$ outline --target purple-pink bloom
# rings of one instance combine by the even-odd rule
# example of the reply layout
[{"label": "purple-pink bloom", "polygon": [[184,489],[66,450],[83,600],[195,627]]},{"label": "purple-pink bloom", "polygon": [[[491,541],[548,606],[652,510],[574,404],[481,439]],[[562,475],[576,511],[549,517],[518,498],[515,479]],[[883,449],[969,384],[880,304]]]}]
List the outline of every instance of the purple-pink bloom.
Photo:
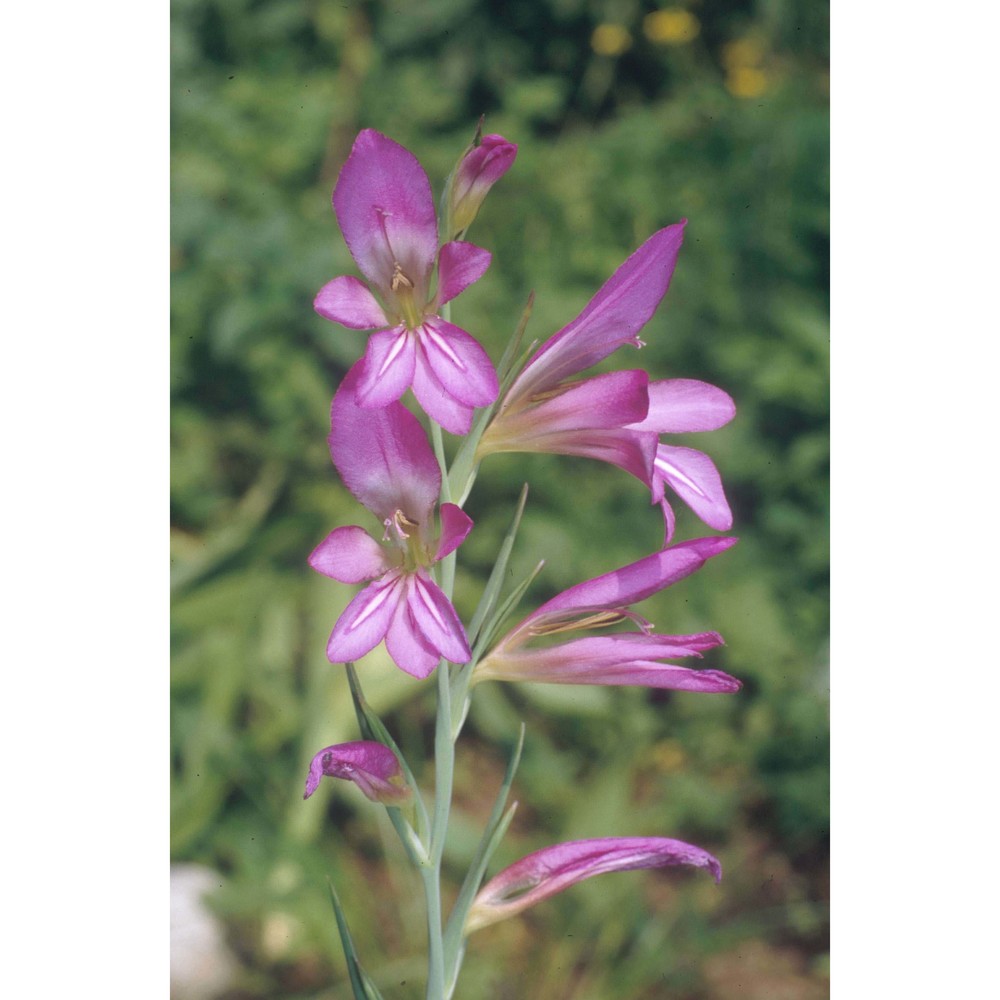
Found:
[{"label": "purple-pink bloom", "polygon": [[721,865],[715,857],[699,847],[677,840],[659,837],[611,837],[566,842],[547,847],[528,855],[499,873],[480,890],[471,907],[465,925],[466,934],[512,916],[590,877],[610,872],[683,865],[706,869],[711,872],[717,883],[721,880]]},{"label": "purple-pink bloom", "polygon": [[647,483],[652,483],[657,441],[653,433],[640,433],[630,428],[646,419],[649,407],[648,374],[638,370],[618,372],[574,382],[569,379],[601,361],[625,344],[643,346],[638,334],[652,316],[669,286],[683,239],[685,220],[656,232],[619,267],[574,320],[547,340],[532,356],[503,399],[478,446],[479,458],[494,452],[533,451],[594,457],[620,466]]},{"label": "purple-pink bloom", "polygon": [[346,584],[374,580],[352,600],[335,625],[327,646],[327,656],[334,663],[353,661],[371,650],[384,638],[390,656],[401,669],[418,678],[427,678],[442,657],[454,663],[466,663],[471,657],[465,631],[449,599],[431,579],[430,568],[460,545],[473,525],[471,519],[455,504],[442,504],[438,529],[433,516],[441,485],[441,472],[426,436],[415,416],[399,402],[390,403],[378,410],[364,409],[356,401],[356,385],[360,376],[361,361],[346,376],[332,401],[329,443],[334,464],[350,492],[377,517],[383,528],[382,545],[359,526],[337,528],[310,554],[309,563],[317,571]]},{"label": "purple-pink bloom", "polygon": [[[685,657],[701,657],[701,652],[724,643],[716,631],[683,636],[654,634],[652,624],[629,608],[633,605],[696,571],[710,558],[730,548],[737,539],[720,537],[699,539],[677,544],[615,571],[574,586],[541,606],[506,634],[473,671],[473,681],[495,680],[574,684],[625,685],[715,693],[733,693],[742,687],[737,679],[717,669],[698,670],[663,661]],[[630,621],[639,631],[586,637],[540,647],[531,643],[568,633],[607,627]]]},{"label": "purple-pink bloom", "polygon": [[456,237],[464,233],[474,220],[488,192],[513,164],[517,153],[517,146],[498,134],[480,136],[477,131],[477,138],[463,155],[451,179],[447,195],[450,224],[450,235]]},{"label": "purple-pink bloom", "polygon": [[710,527],[727,531],[733,522],[717,470],[707,455],[693,449],[660,443],[659,434],[715,429],[727,423],[736,411],[729,396],[718,388],[693,380],[678,379],[650,383],[645,371],[626,370],[570,382],[571,377],[602,360],[623,344],[643,345],[638,335],[667,291],[682,243],[684,222],[659,230],[625,261],[574,321],[558,332],[537,351],[514,382],[477,447],[479,458],[494,452],[540,452],[589,457],[608,462],[626,470],[650,487],[652,499],[663,507],[668,542],[674,534],[674,514],[664,495],[665,484],[674,489]]},{"label": "purple-pink bloom", "polygon": [[[440,308],[481,277],[490,263],[491,253],[470,243],[451,241],[438,248],[437,222],[429,180],[416,158],[406,149],[371,128],[359,133],[333,192],[333,203],[348,249],[370,286],[351,276],[340,276],[322,287],[313,304],[319,315],[349,328],[375,331],[369,340],[356,390],[359,406],[377,409],[399,399],[409,387],[429,415],[453,434],[467,433],[474,408],[492,403],[498,394],[497,378],[489,357],[474,338],[439,315]],[[430,289],[436,261],[438,287]]]},{"label": "purple-pink bloom", "polygon": [[380,743],[372,741],[356,741],[327,747],[318,752],[311,761],[305,787],[303,798],[308,799],[316,790],[323,775],[353,781],[370,800],[389,805],[397,804],[409,797],[410,791],[403,778],[400,762],[392,750]]}]

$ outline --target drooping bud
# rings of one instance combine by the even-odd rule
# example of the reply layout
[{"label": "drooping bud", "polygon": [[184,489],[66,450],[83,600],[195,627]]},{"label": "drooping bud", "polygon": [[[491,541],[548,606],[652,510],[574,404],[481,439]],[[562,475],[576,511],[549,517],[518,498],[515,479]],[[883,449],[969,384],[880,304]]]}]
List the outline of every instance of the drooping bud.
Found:
[{"label": "drooping bud", "polygon": [[410,789],[404,782],[400,763],[394,752],[381,743],[370,741],[357,741],[328,747],[317,753],[311,761],[303,798],[309,798],[316,790],[322,777],[327,776],[353,781],[370,800],[387,805],[397,805],[410,796]]},{"label": "drooping bud", "polygon": [[482,123],[481,119],[472,145],[464,152],[450,178],[445,196],[447,228],[445,240],[453,240],[461,238],[475,219],[482,203],[490,189],[508,170],[516,158],[517,146],[498,134],[481,135]]}]

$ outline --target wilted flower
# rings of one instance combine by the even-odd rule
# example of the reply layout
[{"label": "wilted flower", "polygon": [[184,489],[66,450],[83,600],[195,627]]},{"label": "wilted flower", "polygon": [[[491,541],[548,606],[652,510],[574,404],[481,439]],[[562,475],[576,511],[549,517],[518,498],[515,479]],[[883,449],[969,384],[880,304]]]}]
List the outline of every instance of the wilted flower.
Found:
[{"label": "wilted flower", "polygon": [[410,797],[410,790],[403,780],[400,762],[392,750],[380,743],[372,741],[356,741],[327,747],[317,753],[311,761],[303,797],[307,799],[315,792],[322,777],[327,776],[353,781],[370,800],[393,806]]},{"label": "wilted flower", "polygon": [[721,879],[721,865],[714,856],[700,848],[678,840],[656,837],[625,837],[621,838],[601,838],[567,842],[547,847],[528,855],[502,871],[483,887],[475,899],[464,926],[467,934],[516,914],[585,879],[604,873],[678,865],[687,865],[710,870],[718,883]]},{"label": "wilted flower", "polygon": [[[415,157],[404,148],[372,129],[359,133],[333,193],[333,204],[349,251],[376,293],[355,277],[341,276],[322,287],[313,304],[319,315],[352,329],[372,330],[356,390],[360,406],[376,409],[399,399],[409,386],[428,415],[455,435],[469,430],[473,408],[494,402],[498,391],[497,377],[487,353],[468,333],[440,317],[439,309],[482,276],[492,258],[487,250],[457,240],[438,248],[437,223],[429,180]],[[437,289],[431,292],[431,277],[437,260]]]},{"label": "wilted flower", "polygon": [[319,572],[345,583],[375,580],[352,600],[334,627],[326,651],[332,663],[357,660],[385,638],[389,654],[400,668],[416,677],[427,678],[442,657],[456,663],[465,663],[472,657],[464,630],[450,601],[430,577],[429,568],[458,547],[472,528],[472,520],[453,503],[440,506],[440,530],[435,532],[433,515],[441,485],[440,469],[418,420],[400,403],[391,403],[378,410],[362,409],[354,396],[361,362],[348,373],[333,400],[329,441],[333,462],[349,490],[383,524],[382,546],[359,526],[336,528],[309,556],[310,565]]},{"label": "wilted flower", "polygon": [[498,134],[481,136],[481,122],[473,144],[464,152],[449,181],[445,196],[447,207],[446,217],[450,220],[448,237],[454,239],[462,236],[474,220],[489,190],[508,170],[516,158],[517,146]]},{"label": "wilted flower", "polygon": [[[737,539],[718,537],[693,540],[670,547],[620,569],[572,587],[541,606],[507,634],[474,669],[473,681],[495,680],[574,684],[627,685],[716,693],[733,693],[741,687],[740,681],[717,669],[697,670],[661,661],[681,657],[701,657],[701,651],[722,645],[723,639],[716,631],[683,636],[653,634],[652,625],[629,607],[698,570],[708,559],[730,548]],[[528,645],[534,640],[615,625],[628,621],[636,625],[640,631],[579,638],[555,645],[536,647]]]}]

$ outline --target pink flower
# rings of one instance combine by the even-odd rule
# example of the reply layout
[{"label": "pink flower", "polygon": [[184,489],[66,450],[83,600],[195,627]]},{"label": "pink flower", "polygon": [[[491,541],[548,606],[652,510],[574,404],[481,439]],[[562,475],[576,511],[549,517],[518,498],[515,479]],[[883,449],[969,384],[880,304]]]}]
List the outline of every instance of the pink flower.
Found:
[{"label": "pink flower", "polygon": [[401,404],[393,402],[376,411],[359,407],[355,392],[362,361],[347,374],[333,400],[329,441],[332,459],[346,486],[383,524],[382,545],[359,526],[337,528],[310,554],[309,563],[317,571],[346,584],[374,580],[352,600],[335,625],[327,646],[327,656],[334,663],[353,661],[371,650],[384,638],[390,656],[401,669],[419,678],[427,678],[442,657],[456,663],[467,663],[471,656],[464,629],[450,601],[430,577],[429,568],[460,545],[473,525],[471,519],[453,503],[440,506],[440,529],[436,531],[433,516],[441,485],[440,469],[417,418]]},{"label": "pink flower", "polygon": [[410,791],[404,782],[400,763],[393,751],[381,743],[370,741],[357,741],[327,747],[318,752],[311,761],[303,797],[307,799],[315,792],[322,777],[327,776],[353,781],[370,800],[393,806],[409,797]]},{"label": "pink flower", "polygon": [[483,136],[478,129],[472,146],[464,153],[452,177],[446,194],[451,235],[457,237],[464,234],[476,217],[483,201],[491,188],[511,167],[517,155],[517,146],[498,134]]},{"label": "pink flower", "polygon": [[[702,651],[723,644],[722,636],[715,632],[686,635],[661,635],[652,633],[652,625],[629,607],[698,570],[708,559],[732,547],[736,538],[702,538],[670,547],[620,569],[575,586],[542,605],[507,634],[474,669],[473,681],[493,680],[572,684],[625,685],[716,693],[731,693],[741,689],[740,681],[719,670],[697,670],[662,661],[682,657],[700,657]],[[628,622],[635,624],[640,631],[581,638],[533,649],[529,644],[534,640]]]},{"label": "pink flower", "polygon": [[638,335],[667,291],[679,253],[685,222],[658,231],[622,264],[575,320],[554,335],[534,354],[507,393],[477,448],[479,458],[494,452],[541,452],[588,457],[612,463],[631,473],[650,488],[652,499],[663,507],[667,542],[673,537],[674,514],[664,495],[665,484],[674,489],[710,527],[727,531],[733,522],[716,468],[703,452],[659,443],[659,434],[715,429],[730,421],[736,409],[727,393],[705,383],[680,379],[650,383],[644,370],[627,370],[570,382],[571,377],[602,360],[624,344],[643,345]]},{"label": "pink flower", "polygon": [[550,846],[528,855],[502,871],[482,888],[472,904],[465,925],[466,934],[515,915],[581,881],[602,873],[679,865],[687,865],[710,870],[718,883],[721,879],[721,865],[714,856],[700,848],[677,840],[657,837],[624,837],[620,838],[601,838],[567,842]]},{"label": "pink flower", "polygon": [[[355,277],[343,275],[323,286],[313,304],[319,315],[352,329],[372,330],[356,390],[359,406],[376,409],[398,400],[410,386],[426,412],[451,433],[465,434],[470,427],[473,408],[493,403],[498,393],[497,377],[487,353],[468,333],[440,317],[438,309],[480,278],[490,264],[490,252],[469,243],[452,241],[438,249],[437,224],[429,180],[414,156],[401,146],[371,128],[359,133],[332,194],[335,211],[350,253],[376,293]],[[436,260],[438,271],[437,289],[431,292],[431,280]]]}]

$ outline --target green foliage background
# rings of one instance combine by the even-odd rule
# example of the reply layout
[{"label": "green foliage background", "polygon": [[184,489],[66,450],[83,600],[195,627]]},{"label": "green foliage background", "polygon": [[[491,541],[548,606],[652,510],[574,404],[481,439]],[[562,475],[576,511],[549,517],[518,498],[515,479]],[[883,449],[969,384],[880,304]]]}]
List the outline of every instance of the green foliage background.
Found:
[{"label": "green foliage background", "polygon": [[[329,403],[338,381],[364,348],[364,337],[319,319],[311,297],[331,276],[355,272],[329,204],[333,182],[359,128],[373,126],[414,151],[439,189],[479,118],[521,147],[515,167],[490,194],[470,238],[495,253],[488,275],[456,301],[454,317],[498,358],[531,288],[537,297],[528,337],[546,337],[572,318],[620,262],[655,229],[686,216],[690,225],[670,293],[645,331],[642,355],[619,353],[607,367],[645,366],[656,377],[698,377],[722,386],[738,401],[732,425],[688,442],[711,453],[726,483],[741,544],[690,579],[649,601],[643,611],[665,632],[720,630],[729,644],[707,661],[744,679],[744,691],[732,698],[605,689],[482,685],[459,754],[449,874],[458,880],[484,821],[520,719],[528,724],[524,760],[513,790],[521,805],[500,863],[562,838],[638,834],[676,836],[713,850],[724,864],[723,884],[679,870],[604,876],[471,938],[460,996],[583,998],[813,998],[827,995],[828,899],[828,133],[827,6],[785,0],[695,0],[665,9],[635,0],[420,1],[173,0],[172,832],[174,859],[207,862],[227,876],[214,905],[226,918],[246,969],[239,997],[333,998],[348,995],[325,880],[335,880],[367,967],[389,998],[422,995],[422,894],[382,816],[351,787],[330,787],[303,803],[304,768],[317,748],[356,736],[343,670],[325,661],[325,638],[352,591],[308,571],[304,558],[328,530],[366,517],[338,482],[325,445]],[[609,466],[557,457],[500,456],[486,463],[467,507],[477,526],[459,554],[459,613],[471,614],[522,481],[532,486],[514,571],[548,560],[526,607],[573,583],[650,553],[661,541],[661,520],[635,481]],[[434,693],[395,669],[378,650],[360,664],[367,692],[415,763],[429,756]],[[679,504],[678,540],[708,532]]]}]

